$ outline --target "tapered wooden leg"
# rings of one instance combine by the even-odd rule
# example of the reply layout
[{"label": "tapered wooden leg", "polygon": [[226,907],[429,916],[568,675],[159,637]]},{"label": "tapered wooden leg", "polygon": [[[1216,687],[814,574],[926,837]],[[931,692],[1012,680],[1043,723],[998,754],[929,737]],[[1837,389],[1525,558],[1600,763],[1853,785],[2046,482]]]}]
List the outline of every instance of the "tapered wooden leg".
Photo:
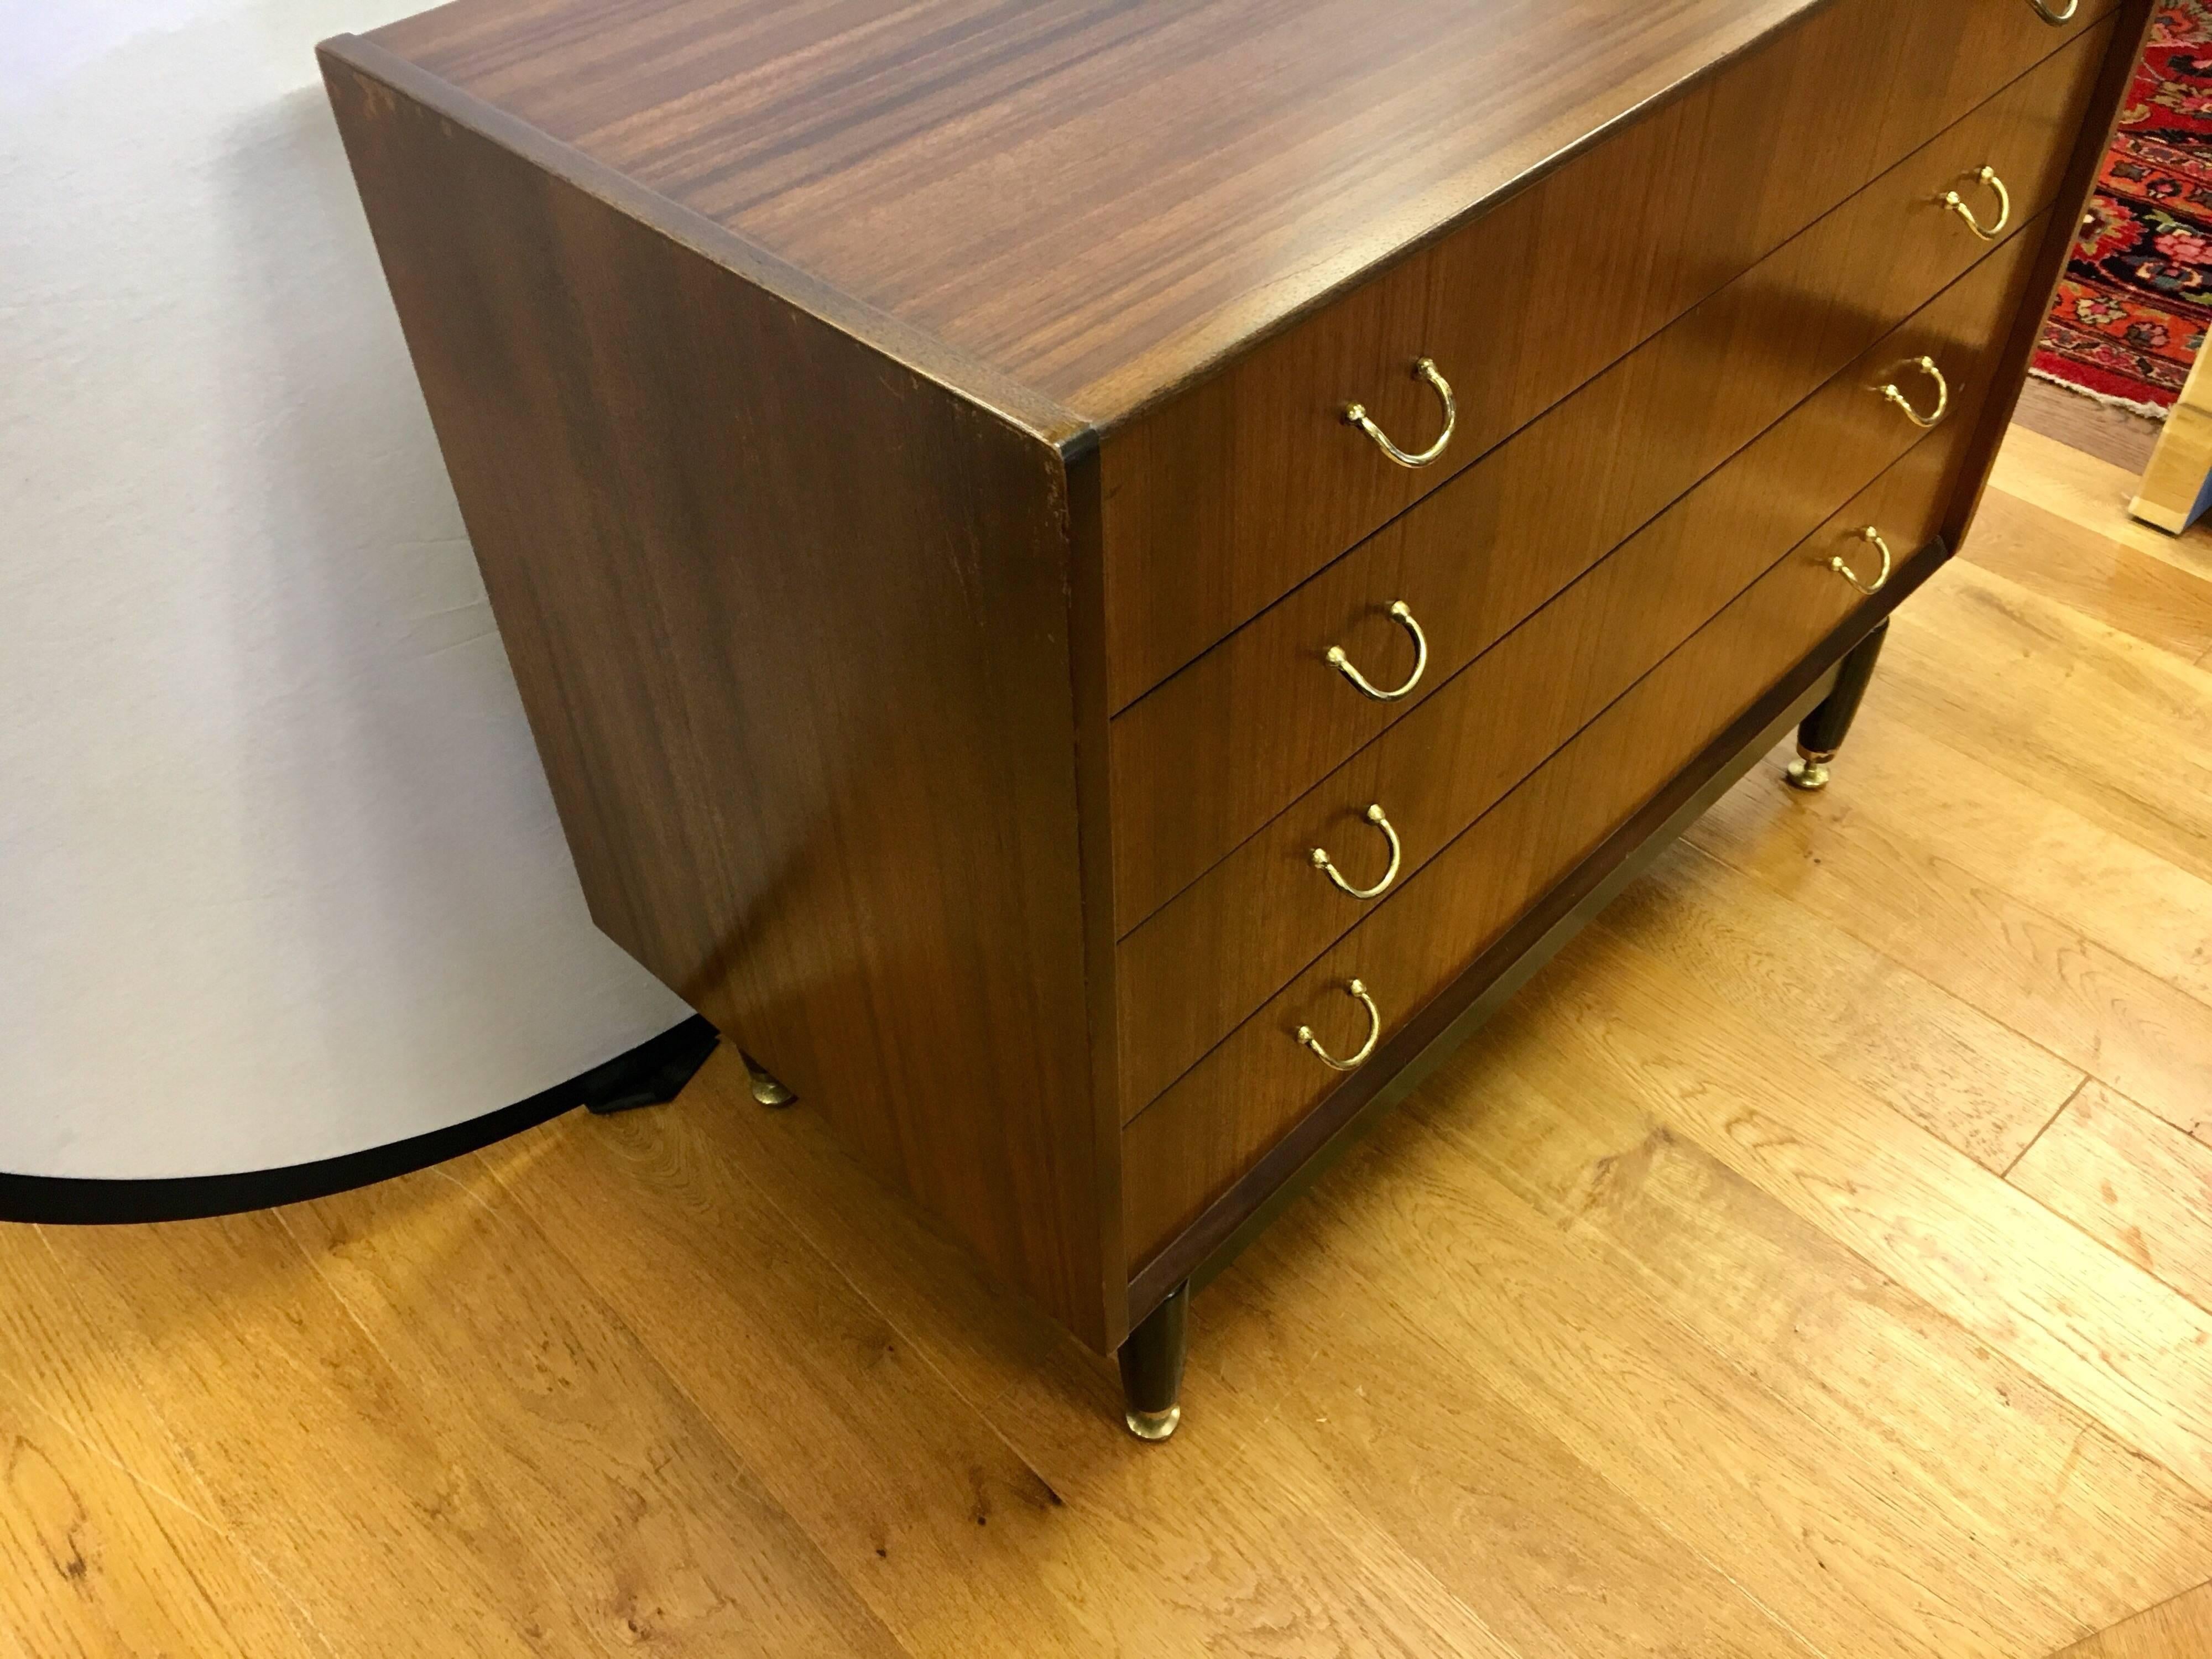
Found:
[{"label": "tapered wooden leg", "polygon": [[1839,662],[1836,683],[1827,697],[1808,714],[1798,728],[1798,759],[1788,767],[1785,780],[1794,788],[1809,792],[1826,788],[1830,780],[1829,765],[1839,750],[1856,715],[1884,644],[1889,623],[1887,617]]},{"label": "tapered wooden leg", "polygon": [[1125,1423],[1133,1434],[1149,1442],[1166,1439],[1175,1431],[1182,1415],[1179,1401],[1187,1352],[1188,1283],[1178,1285],[1151,1314],[1130,1332],[1117,1355],[1125,1396]]}]

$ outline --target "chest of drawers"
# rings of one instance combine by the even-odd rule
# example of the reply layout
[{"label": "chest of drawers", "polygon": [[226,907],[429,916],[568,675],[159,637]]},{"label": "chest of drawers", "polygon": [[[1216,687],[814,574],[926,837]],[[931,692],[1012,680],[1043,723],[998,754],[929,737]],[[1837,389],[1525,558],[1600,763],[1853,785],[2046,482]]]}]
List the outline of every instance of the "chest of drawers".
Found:
[{"label": "chest of drawers", "polygon": [[1796,720],[1816,784],[1869,670],[1885,617],[1963,536],[2145,26],[2148,0],[1164,0],[461,1],[322,51],[329,92],[594,920],[988,1265],[1123,1369],[1140,1433],[1172,1428],[1187,1291]]}]

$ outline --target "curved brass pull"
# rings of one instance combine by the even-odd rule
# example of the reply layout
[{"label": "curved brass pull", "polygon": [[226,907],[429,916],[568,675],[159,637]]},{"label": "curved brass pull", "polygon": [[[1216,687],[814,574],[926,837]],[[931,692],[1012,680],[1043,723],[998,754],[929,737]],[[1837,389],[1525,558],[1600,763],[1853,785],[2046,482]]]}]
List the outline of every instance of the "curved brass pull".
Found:
[{"label": "curved brass pull", "polygon": [[1881,389],[1886,400],[1895,404],[1917,428],[1932,428],[1944,419],[1948,412],[1949,390],[1946,378],[1932,358],[1923,355],[1906,366],[1917,368],[1934,380],[1938,395],[1934,410],[1923,417],[1894,383],[1886,384]]},{"label": "curved brass pull", "polygon": [[2063,10],[2054,12],[2044,0],[2028,0],[2042,20],[2054,27],[2062,27],[2071,21],[2077,14],[2080,0],[2067,0]]},{"label": "curved brass pull", "polygon": [[1442,458],[1453,435],[1457,418],[1454,392],[1430,358],[1421,357],[1413,365],[1413,377],[1425,381],[1435,390],[1443,402],[1445,416],[1443,430],[1429,449],[1415,453],[1404,451],[1390,440],[1369,416],[1363,404],[1355,402],[1343,411],[1346,422],[1361,428],[1390,460],[1409,469],[1425,468]]},{"label": "curved brass pull", "polygon": [[1310,1027],[1301,1025],[1297,1034],[1297,1041],[1310,1050],[1334,1071],[1347,1072],[1356,1070],[1371,1056],[1379,1041],[1382,1024],[1378,1010],[1360,979],[1354,978],[1347,981],[1346,991],[1364,1006],[1370,1028],[1365,1042],[1359,1050],[1347,1060],[1339,1060],[1329,1054],[1318,1041]]},{"label": "curved brass pull", "polygon": [[1959,216],[1978,239],[1992,242],[2005,233],[2013,210],[2008,191],[1992,167],[1984,165],[1976,176],[1979,183],[1990,188],[1996,197],[2000,211],[1995,222],[1985,228],[1955,189],[1948,191],[1942,199],[1942,204]]},{"label": "curved brass pull", "polygon": [[1326,850],[1317,847],[1311,850],[1310,859],[1315,866],[1323,871],[1340,890],[1357,899],[1367,902],[1381,896],[1392,885],[1400,872],[1402,853],[1400,840],[1378,803],[1369,806],[1364,817],[1379,829],[1386,838],[1389,851],[1389,866],[1378,884],[1363,890],[1352,885],[1336,867]]},{"label": "curved brass pull", "polygon": [[1843,577],[1861,593],[1870,596],[1879,592],[1887,586],[1892,574],[1893,562],[1891,550],[1875,526],[1869,525],[1858,532],[1859,538],[1879,549],[1881,563],[1880,574],[1870,584],[1862,580],[1839,554],[1829,562],[1828,568]]},{"label": "curved brass pull", "polygon": [[1416,646],[1416,663],[1408,678],[1395,690],[1383,690],[1373,685],[1350,661],[1341,647],[1330,647],[1325,659],[1364,695],[1377,701],[1392,702],[1403,699],[1414,690],[1424,675],[1428,659],[1428,643],[1405,601],[1395,601],[1387,612],[1409,632]]}]

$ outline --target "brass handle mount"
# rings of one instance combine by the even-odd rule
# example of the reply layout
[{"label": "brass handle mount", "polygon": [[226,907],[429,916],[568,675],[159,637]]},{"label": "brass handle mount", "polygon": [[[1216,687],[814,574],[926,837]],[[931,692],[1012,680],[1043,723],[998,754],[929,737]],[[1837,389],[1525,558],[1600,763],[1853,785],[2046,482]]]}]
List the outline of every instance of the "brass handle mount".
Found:
[{"label": "brass handle mount", "polygon": [[1933,428],[1943,420],[1948,413],[1949,393],[1948,380],[1932,357],[1923,356],[1911,361],[1906,366],[1918,370],[1934,381],[1937,394],[1936,404],[1931,413],[1923,416],[1894,382],[1884,385],[1880,390],[1887,402],[1895,404],[1915,426],[1923,428]]},{"label": "brass handle mount", "polygon": [[1455,393],[1431,359],[1423,356],[1413,364],[1413,378],[1429,384],[1442,401],[1446,420],[1442,433],[1427,449],[1416,453],[1406,451],[1395,443],[1369,416],[1363,404],[1354,402],[1343,410],[1344,422],[1362,429],[1390,460],[1404,468],[1417,469],[1429,466],[1442,458],[1452,439],[1457,421]]},{"label": "brass handle mount", "polygon": [[1364,889],[1354,886],[1342,875],[1325,849],[1316,846],[1310,856],[1314,866],[1326,873],[1332,883],[1343,893],[1360,901],[1376,899],[1389,889],[1401,872],[1402,850],[1400,840],[1380,804],[1370,805],[1364,815],[1367,822],[1376,826],[1386,838],[1389,854],[1387,871],[1375,885]]},{"label": "brass handle mount", "polygon": [[1893,562],[1891,550],[1876,526],[1869,524],[1857,532],[1857,538],[1878,549],[1881,559],[1881,572],[1870,583],[1862,579],[1839,553],[1830,560],[1828,568],[1842,577],[1862,594],[1871,596],[1879,592],[1887,585],[1892,574]]},{"label": "brass handle mount", "polygon": [[1425,673],[1430,652],[1425,636],[1405,601],[1398,600],[1390,605],[1387,613],[1411,635],[1416,648],[1415,664],[1407,679],[1395,690],[1385,690],[1372,684],[1350,660],[1343,647],[1331,646],[1324,659],[1364,695],[1376,701],[1396,702],[1408,696],[1418,685]]},{"label": "brass handle mount", "polygon": [[1941,199],[1942,205],[1959,216],[1975,236],[1985,241],[1996,241],[2005,231],[2011,217],[2012,205],[2008,190],[1992,166],[1984,165],[1975,176],[1978,183],[1989,188],[1996,198],[1999,211],[1996,221],[1985,228],[1956,189],[1948,191]]},{"label": "brass handle mount", "polygon": [[1310,1027],[1301,1025],[1297,1034],[1297,1040],[1334,1071],[1347,1073],[1357,1069],[1371,1056],[1379,1041],[1381,1028],[1379,1011],[1361,980],[1354,977],[1346,984],[1346,993],[1359,1002],[1365,1009],[1370,1028],[1366,1040],[1358,1051],[1348,1059],[1340,1060],[1331,1055],[1317,1039]]}]

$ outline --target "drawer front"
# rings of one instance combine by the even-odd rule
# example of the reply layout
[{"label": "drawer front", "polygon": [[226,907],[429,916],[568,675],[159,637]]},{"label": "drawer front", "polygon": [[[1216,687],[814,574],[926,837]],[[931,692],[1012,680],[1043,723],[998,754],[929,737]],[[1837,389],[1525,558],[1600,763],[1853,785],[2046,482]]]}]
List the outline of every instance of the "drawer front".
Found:
[{"label": "drawer front", "polygon": [[1871,550],[1857,534],[1863,525],[1879,524],[1900,559],[1936,535],[1961,477],[1970,434],[1964,425],[1917,446],[1535,772],[1206,1056],[1123,1130],[1125,1225],[1131,1267],[1139,1267],[1332,1091],[1340,1076],[1298,1041],[1302,1026],[1336,1055],[1352,1056],[1370,1032],[1366,1010],[1346,990],[1358,978],[1377,1009],[1376,1032],[1384,1041],[1478,958],[1526,908],[1587,855],[1863,601],[1827,564],[1837,555],[1862,566]]},{"label": "drawer front", "polygon": [[[1421,702],[1466,663],[1990,250],[1938,198],[1989,164],[2009,186],[2011,235],[2055,193],[2107,38],[2100,31],[2039,67],[1413,508],[1118,715],[1110,728],[1116,934],[1126,933],[1340,763]],[[1388,611],[1402,600],[1427,640],[1429,666],[1410,696],[1391,702],[1364,696],[1327,663],[1332,646],[1384,687],[1395,689],[1415,659],[1411,638]]]},{"label": "drawer front", "polygon": [[[1936,433],[1948,444],[1969,435],[2026,293],[2042,221],[2033,229],[1983,263],[1493,647],[1416,711],[1332,773],[1149,919],[1117,947],[1124,1116],[1133,1114],[1365,913],[1369,902],[1344,893],[1310,855],[1324,847],[1346,884],[1364,890],[1406,881],[1480,813],[1725,605],[1830,513],[1923,436],[1881,389],[1893,383],[1925,411],[1935,405],[1934,382],[1911,365],[1923,355],[1937,364],[1949,386],[1949,412]],[[1206,963],[1204,977],[1186,987],[1178,963]],[[1365,820],[1370,806],[1381,806],[1387,831]]]},{"label": "drawer front", "polygon": [[[2085,0],[2065,28],[2046,26],[2027,0],[1839,0],[1471,223],[1378,275],[1108,440],[1102,455],[1109,704],[1118,709],[1782,243],[2050,54],[2088,33],[2112,0]],[[1458,395],[1458,423],[1441,460],[1418,471],[1398,466],[1342,415],[1354,399],[1407,449],[1431,443],[1441,428],[1439,401],[1410,371],[1422,356],[1433,359]]]},{"label": "drawer front", "polygon": [[[2038,220],[1498,643],[1416,711],[1329,775],[1138,928],[1116,949],[1123,1116],[1129,1117],[1367,913],[1372,902],[1343,892],[1310,854],[1326,848],[1346,884],[1365,890],[1407,882],[1462,830],[1917,441],[1955,445],[1970,435],[2023,301],[2045,222]],[[1882,394],[1887,384],[1932,410],[1936,383],[1911,365],[1925,355],[1949,384],[1949,413],[1929,438]],[[1381,806],[1387,831],[1365,819],[1370,806]]]}]

